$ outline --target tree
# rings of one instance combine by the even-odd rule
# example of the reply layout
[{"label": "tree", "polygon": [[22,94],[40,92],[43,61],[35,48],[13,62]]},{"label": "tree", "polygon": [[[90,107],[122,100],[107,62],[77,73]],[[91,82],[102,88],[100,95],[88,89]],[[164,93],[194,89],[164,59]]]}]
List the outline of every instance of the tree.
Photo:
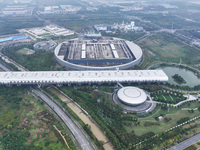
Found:
[{"label": "tree", "polygon": [[198,108],[198,111],[200,111],[200,105]]}]

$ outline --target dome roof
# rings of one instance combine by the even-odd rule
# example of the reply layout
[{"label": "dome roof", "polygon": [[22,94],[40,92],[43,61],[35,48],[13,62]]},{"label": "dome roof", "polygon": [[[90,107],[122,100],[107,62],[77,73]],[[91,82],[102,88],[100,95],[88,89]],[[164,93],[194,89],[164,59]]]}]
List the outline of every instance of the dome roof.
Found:
[{"label": "dome roof", "polygon": [[139,105],[143,103],[147,100],[147,96],[145,92],[141,89],[134,87],[130,87],[130,86],[128,87],[124,87],[119,90],[117,94],[117,95],[121,102],[126,104],[134,106],[135,105]]}]

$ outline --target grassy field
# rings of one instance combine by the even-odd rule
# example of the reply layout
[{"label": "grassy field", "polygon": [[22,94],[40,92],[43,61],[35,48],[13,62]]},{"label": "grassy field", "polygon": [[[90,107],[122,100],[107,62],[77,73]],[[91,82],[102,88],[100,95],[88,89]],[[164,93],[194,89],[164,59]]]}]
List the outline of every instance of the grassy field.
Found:
[{"label": "grassy field", "polygon": [[176,97],[174,95],[172,98],[168,95],[159,95],[158,98],[163,99],[164,97],[165,100],[170,101],[174,99],[176,99]]},{"label": "grassy field", "polygon": [[186,45],[182,43],[176,39],[171,35],[168,35],[164,33],[156,33],[146,38],[141,40],[136,43],[143,49],[144,55],[144,61],[141,67],[144,68],[145,68],[151,64],[160,61],[170,62],[179,63],[181,59],[182,61],[182,63],[189,64],[198,64],[200,60],[200,55],[199,51]]},{"label": "grassy field", "polygon": [[36,51],[34,54],[30,55],[25,55],[21,53],[25,53],[27,49],[32,49],[32,45],[27,46],[27,45],[25,46],[18,46],[13,47],[5,48],[2,50],[5,55],[6,55],[18,63],[23,65],[24,67],[29,69],[31,71],[36,71],[34,70],[41,71],[52,71],[52,70],[56,71],[65,70],[60,66],[58,65],[54,59],[53,54],[52,52],[44,51]]},{"label": "grassy field", "polygon": [[[168,129],[177,125],[177,121],[184,117],[187,117],[192,118],[197,116],[200,114],[198,110],[194,110],[194,112],[192,113],[187,110],[182,110],[183,108],[187,108],[194,109],[199,107],[200,105],[200,103],[196,102],[194,103],[189,104],[191,105],[185,104],[180,108],[170,108],[169,111],[169,113],[167,109],[165,110],[161,109],[159,112],[152,116],[148,118],[140,118],[141,125],[139,126],[135,126],[129,127],[125,126],[126,130],[129,132],[131,132],[133,130],[136,135],[140,136],[148,132],[153,132],[157,134],[162,132]],[[160,121],[156,121],[155,118],[155,117],[162,116],[165,115],[163,116],[169,119],[170,118],[172,119],[168,122],[164,121],[166,120],[164,119]],[[152,122],[156,123],[156,122],[160,124],[160,125],[153,126],[155,125],[149,126],[145,126],[143,125],[147,122]],[[198,126],[200,126],[199,124]],[[156,127],[156,131],[155,129]]]},{"label": "grassy field", "polygon": [[138,39],[145,35],[145,33],[143,32],[137,32],[139,33],[135,32],[131,32],[127,33],[119,32],[121,33],[102,33],[103,36],[108,36],[120,38],[125,39],[131,41],[137,40]]},{"label": "grassy field", "polygon": [[[188,15],[187,17],[193,19],[193,17],[191,17],[196,15],[189,15],[186,12],[178,13],[178,11],[175,11],[175,13],[173,12],[171,12],[175,14],[173,15],[169,14],[168,15],[164,15],[160,13],[158,14],[146,14],[138,13],[137,15],[141,17],[146,20],[148,20],[155,24],[165,28],[171,29],[173,25],[174,30],[175,29],[179,29],[184,28],[190,29],[193,28],[197,28],[199,27],[199,23],[198,22],[194,22],[184,19],[185,15]],[[174,16],[174,15],[178,15],[176,14],[183,15],[183,19],[182,17]],[[182,7],[181,5],[180,9]],[[189,9],[189,7],[186,8]],[[194,20],[196,20],[195,18]]]},{"label": "grassy field", "polygon": [[19,54],[30,55],[35,53],[35,51],[31,49],[27,48],[23,48],[23,49],[17,51]]},{"label": "grassy field", "polygon": [[43,37],[48,37],[53,36],[49,33],[47,33],[43,34],[37,35]]},{"label": "grassy field", "polygon": [[[1,108],[0,111],[0,149],[11,149],[20,147],[20,149],[40,149],[47,150],[51,149],[54,150],[59,149],[63,150],[67,149],[66,145],[60,135],[57,131],[53,126],[54,125],[65,134],[65,138],[72,149],[77,149],[66,132],[60,124],[50,112],[46,108],[43,103],[37,100],[23,87],[1,87],[0,94],[0,104]],[[18,139],[23,139],[23,143],[19,143]],[[8,93],[4,91],[8,91],[9,95]]]}]

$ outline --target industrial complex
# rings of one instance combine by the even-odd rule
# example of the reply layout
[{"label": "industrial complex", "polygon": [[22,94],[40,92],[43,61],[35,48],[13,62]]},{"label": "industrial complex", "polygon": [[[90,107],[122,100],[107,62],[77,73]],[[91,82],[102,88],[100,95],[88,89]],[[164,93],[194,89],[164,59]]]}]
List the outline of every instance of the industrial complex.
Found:
[{"label": "industrial complex", "polygon": [[73,35],[74,33],[73,31],[66,29],[62,27],[60,27],[56,25],[51,24],[43,27],[39,27],[26,29],[20,29],[19,32],[22,33],[27,34],[34,39],[40,39],[49,38],[62,36],[66,36]]},{"label": "industrial complex", "polygon": [[55,6],[50,5],[52,6],[48,6],[42,7],[43,8],[39,11],[37,11],[37,14],[42,15],[57,14],[61,14],[72,13],[76,13],[76,12],[81,10],[83,8],[79,6],[67,5],[53,5]]},{"label": "industrial complex", "polygon": [[19,42],[21,40],[25,40],[29,39],[29,36],[27,35],[17,35],[15,36],[10,36],[2,38],[0,38],[0,44],[3,43],[9,42],[13,42],[18,41]]},{"label": "industrial complex", "polygon": [[55,57],[58,63],[63,66],[67,68],[69,68],[77,70],[116,70],[116,68],[120,69],[124,69],[132,67],[136,65],[140,64],[143,58],[143,54],[141,49],[139,46],[132,42],[117,38],[105,37],[104,37],[99,34],[93,34],[91,35],[86,35],[82,38],[79,38],[64,42],[58,45],[55,50]]},{"label": "industrial complex", "polygon": [[25,16],[30,15],[28,16],[32,15],[33,11],[35,7],[34,6],[22,5],[10,5],[8,6],[7,6],[3,8],[0,10],[0,14],[3,14],[5,16],[11,15],[18,16]]},{"label": "industrial complex", "polygon": [[100,24],[94,25],[95,30],[98,31],[106,31],[106,32],[118,30],[123,31],[121,32],[126,31],[124,32],[129,31],[140,32],[144,31],[143,27],[137,26],[136,26],[134,21],[131,21],[131,23],[125,23],[124,20],[121,24],[115,23],[112,25],[104,24]]}]

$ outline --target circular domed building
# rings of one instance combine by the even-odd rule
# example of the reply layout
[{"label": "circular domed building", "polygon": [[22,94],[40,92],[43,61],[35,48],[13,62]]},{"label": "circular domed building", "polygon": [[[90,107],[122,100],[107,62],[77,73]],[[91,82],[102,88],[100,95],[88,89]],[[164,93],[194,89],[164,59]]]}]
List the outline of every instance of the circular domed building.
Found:
[{"label": "circular domed building", "polygon": [[131,106],[135,106],[142,105],[147,99],[147,94],[141,89],[134,87],[125,87],[121,88],[117,93],[117,96],[118,98],[123,104]]},{"label": "circular domed building", "polygon": [[129,86],[127,87],[123,87],[120,89],[114,92],[112,96],[113,98],[113,102],[120,105],[124,108],[124,111],[138,113],[138,114],[142,114],[150,112],[155,109],[156,103],[153,103],[148,93],[141,89],[136,87]]}]

